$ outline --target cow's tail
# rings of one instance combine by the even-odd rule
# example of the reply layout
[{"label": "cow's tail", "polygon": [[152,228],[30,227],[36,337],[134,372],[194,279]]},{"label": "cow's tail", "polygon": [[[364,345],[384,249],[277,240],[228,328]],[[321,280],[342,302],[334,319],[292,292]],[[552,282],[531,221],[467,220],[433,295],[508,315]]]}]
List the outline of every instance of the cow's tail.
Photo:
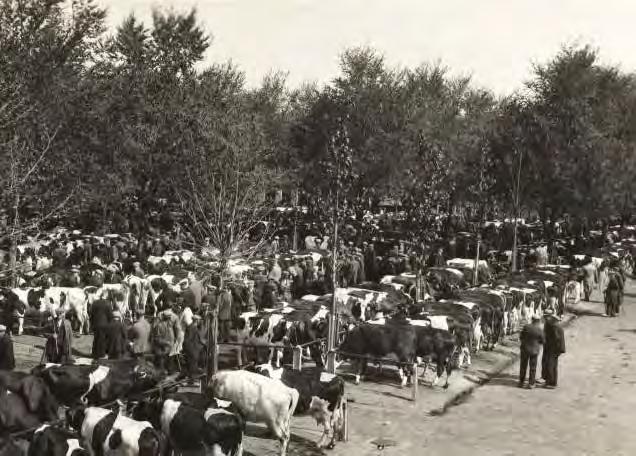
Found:
[{"label": "cow's tail", "polygon": [[299,394],[297,390],[293,388],[290,388],[290,396],[291,394],[289,409],[288,408],[289,413],[288,418],[288,429],[289,427],[289,423],[296,409],[298,402],[299,398]]}]

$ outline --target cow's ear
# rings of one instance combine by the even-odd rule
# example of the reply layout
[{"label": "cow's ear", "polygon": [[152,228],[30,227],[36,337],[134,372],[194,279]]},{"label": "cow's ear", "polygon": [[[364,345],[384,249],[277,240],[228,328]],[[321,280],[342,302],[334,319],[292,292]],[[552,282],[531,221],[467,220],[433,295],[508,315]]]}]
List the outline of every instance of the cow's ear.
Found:
[{"label": "cow's ear", "polygon": [[41,379],[34,376],[27,376],[22,382],[21,387],[21,391],[24,398],[26,398],[28,407],[30,411],[35,413],[39,408],[44,392],[45,385]]}]

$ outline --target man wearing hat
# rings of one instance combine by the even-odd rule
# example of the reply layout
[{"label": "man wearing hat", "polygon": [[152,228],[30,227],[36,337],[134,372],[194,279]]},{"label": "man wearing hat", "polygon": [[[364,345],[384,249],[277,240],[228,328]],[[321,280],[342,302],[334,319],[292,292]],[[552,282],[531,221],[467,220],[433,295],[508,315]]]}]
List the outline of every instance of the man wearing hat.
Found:
[{"label": "man wearing hat", "polygon": [[557,323],[561,320],[552,310],[547,310],[544,314],[545,319],[544,330],[545,341],[542,358],[542,377],[545,381],[545,387],[549,389],[556,389],[558,378],[558,357],[565,352],[565,340],[563,328]]},{"label": "man wearing hat", "polygon": [[6,331],[6,326],[0,324],[0,370],[13,370],[15,367],[15,360],[14,355],[13,344],[12,340],[10,336]]},{"label": "man wearing hat", "polygon": [[534,315],[531,323],[524,326],[520,334],[520,361],[519,388],[523,387],[525,382],[526,372],[529,365],[528,387],[532,389],[535,385],[535,380],[538,355],[545,340],[543,330],[540,324],[540,317]]}]

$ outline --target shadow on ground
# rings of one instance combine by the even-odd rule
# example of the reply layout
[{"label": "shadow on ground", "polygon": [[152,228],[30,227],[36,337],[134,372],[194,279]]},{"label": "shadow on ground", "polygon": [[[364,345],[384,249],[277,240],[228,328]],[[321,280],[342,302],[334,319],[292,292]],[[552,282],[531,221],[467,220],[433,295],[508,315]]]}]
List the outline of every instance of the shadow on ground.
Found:
[{"label": "shadow on ground", "polygon": [[571,313],[578,317],[585,316],[601,317],[605,317],[604,313],[602,312],[595,311],[588,309],[582,309],[570,308],[569,311]]},{"label": "shadow on ground", "polygon": [[[291,440],[287,453],[290,456],[322,456],[326,454],[324,450],[317,448],[316,442],[296,435],[292,433]],[[279,444],[275,438],[271,434],[267,428],[249,422],[246,427],[245,435],[253,438],[266,440],[267,447],[275,448],[277,450],[272,454],[278,454]],[[260,449],[256,452],[246,451],[243,454],[247,456],[261,456],[264,450]]]},{"label": "shadow on ground", "polygon": [[489,385],[497,385],[502,386],[517,387],[518,382],[519,380],[518,376],[513,374],[502,373],[492,377],[489,381],[485,382]]}]

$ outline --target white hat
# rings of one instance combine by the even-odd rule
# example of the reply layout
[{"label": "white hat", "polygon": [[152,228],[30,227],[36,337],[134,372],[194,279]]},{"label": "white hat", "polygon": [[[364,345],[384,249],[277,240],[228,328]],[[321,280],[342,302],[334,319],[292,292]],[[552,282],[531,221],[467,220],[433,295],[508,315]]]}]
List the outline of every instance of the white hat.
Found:
[{"label": "white hat", "polygon": [[117,311],[114,311],[112,314],[113,318],[117,318],[121,319],[121,312]]},{"label": "white hat", "polygon": [[6,331],[6,327],[5,325],[1,325],[0,323],[0,332],[4,332]]}]

